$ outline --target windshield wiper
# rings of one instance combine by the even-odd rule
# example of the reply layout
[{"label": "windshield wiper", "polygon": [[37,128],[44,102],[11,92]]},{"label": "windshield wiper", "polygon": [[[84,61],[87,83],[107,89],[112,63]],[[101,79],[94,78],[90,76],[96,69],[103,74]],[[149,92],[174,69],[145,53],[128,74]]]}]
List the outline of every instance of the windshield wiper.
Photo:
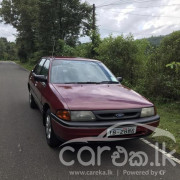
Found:
[{"label": "windshield wiper", "polygon": [[68,83],[63,83],[66,84],[100,84],[100,82],[66,82]]},{"label": "windshield wiper", "polygon": [[119,84],[119,82],[113,81],[103,81],[101,82],[68,82],[63,84]]},{"label": "windshield wiper", "polygon": [[100,84],[100,82],[82,82],[79,84]]},{"label": "windshield wiper", "polygon": [[63,84],[79,84],[76,82],[67,82],[65,83],[60,83]]},{"label": "windshield wiper", "polygon": [[100,82],[100,84],[119,84],[119,82],[115,81],[104,81]]}]

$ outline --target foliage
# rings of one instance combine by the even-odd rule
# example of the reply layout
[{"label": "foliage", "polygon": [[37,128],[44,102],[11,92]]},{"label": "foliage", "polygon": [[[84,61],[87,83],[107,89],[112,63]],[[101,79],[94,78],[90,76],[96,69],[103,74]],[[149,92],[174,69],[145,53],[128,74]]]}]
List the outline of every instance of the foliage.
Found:
[{"label": "foliage", "polygon": [[153,36],[149,38],[146,39],[149,41],[151,45],[156,47],[159,46],[162,40],[165,36]]},{"label": "foliage", "polygon": [[0,60],[16,60],[17,58],[17,51],[16,44],[12,42],[8,42],[6,38],[0,38]]},{"label": "foliage", "polygon": [[17,39],[18,55],[23,62],[27,61],[28,58],[33,58],[34,53],[41,51],[44,56],[52,54],[54,42],[58,44],[58,40],[61,39],[65,41],[67,45],[71,46],[75,46],[80,36],[87,35],[91,29],[91,25],[92,7],[86,3],[83,3],[79,0],[45,0],[3,0],[1,4],[0,13],[1,18],[5,23],[10,24],[18,31]]},{"label": "foliage", "polygon": [[175,62],[175,61],[171,63],[166,65],[166,67],[171,67],[169,68],[174,69],[174,67],[176,71],[178,74],[180,66],[180,62]]},{"label": "foliage", "polygon": [[92,53],[91,55],[92,51],[92,43],[82,43],[84,44],[79,44],[79,45],[75,47],[75,52],[76,52],[75,56],[78,57],[92,58]]},{"label": "foliage", "polygon": [[159,129],[160,128],[168,131],[174,135],[176,140],[176,143],[175,143],[169,138],[162,136],[158,137],[154,137],[153,139],[161,143],[165,142],[167,146],[170,150],[176,150],[176,152],[180,154],[180,135],[179,137],[180,131],[179,132],[180,128],[180,104],[178,103],[174,103],[170,102],[172,103],[163,103],[159,104],[159,103],[156,105],[158,110],[158,113],[160,116],[161,117]]},{"label": "foliage", "polygon": [[79,36],[87,35],[90,29],[90,25],[88,22],[90,21],[92,9],[88,4],[84,3],[80,3],[80,1],[78,0],[54,0],[45,1],[43,0],[39,0],[38,7],[39,7],[38,16],[37,35],[38,47],[39,49],[43,49],[45,54],[51,54],[54,41],[58,44],[59,39],[63,40],[67,45],[71,46],[75,46],[78,40]]},{"label": "foliage", "polygon": [[148,69],[147,70],[147,76],[145,84],[146,90],[148,87],[148,92],[147,94],[152,96],[155,97],[160,97],[168,99],[180,100],[180,93],[179,89],[180,85],[180,73],[178,72],[173,71],[169,68],[166,68],[167,64],[171,63],[173,59],[176,63],[180,61],[180,51],[179,53],[180,45],[180,31],[177,31],[164,38],[158,48],[153,49],[150,59],[147,64]]},{"label": "foliage", "polygon": [[28,56],[29,55],[35,51],[34,35],[36,35],[34,33],[36,29],[35,24],[37,16],[37,0],[3,0],[1,4],[2,6],[0,11],[2,19],[5,23],[10,24],[15,28],[16,28],[18,33],[17,38],[17,45],[20,57],[23,61],[26,61]]},{"label": "foliage", "polygon": [[179,71],[180,63],[180,62],[175,62],[175,61],[171,63],[166,65],[166,67],[171,67],[169,68],[174,69],[175,67],[177,73]]},{"label": "foliage", "polygon": [[[135,68],[136,64],[138,64],[136,57],[136,54],[138,50],[136,45],[135,44],[132,36],[129,36],[125,38],[122,36],[116,37],[118,38],[114,38],[111,36],[109,37],[104,39],[97,49],[96,49],[99,55],[98,54],[98,59],[99,59],[107,65],[113,72],[117,76],[122,76],[133,85],[135,81],[134,77],[136,72]],[[128,71],[129,73],[126,72]]]},{"label": "foliage", "polygon": [[95,58],[99,55],[97,51],[99,50],[97,50],[99,46],[101,43],[101,41],[99,33],[98,34],[97,30],[93,30],[91,31],[90,32],[90,39],[92,40],[91,47],[91,52],[89,56],[89,58]]}]

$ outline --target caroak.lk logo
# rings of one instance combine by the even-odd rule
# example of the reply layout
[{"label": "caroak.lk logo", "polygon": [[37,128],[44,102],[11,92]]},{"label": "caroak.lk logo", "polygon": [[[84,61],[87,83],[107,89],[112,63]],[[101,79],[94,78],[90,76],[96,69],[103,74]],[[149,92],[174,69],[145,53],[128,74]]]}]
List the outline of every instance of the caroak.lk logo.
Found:
[{"label": "caroak.lk logo", "polygon": [[[130,122],[128,123],[118,123],[109,128],[101,133],[99,136],[95,137],[87,137],[74,139],[64,143],[60,146],[62,147],[59,154],[59,158],[62,164],[66,166],[72,166],[76,163],[75,160],[68,161],[68,162],[64,160],[64,156],[63,158],[65,152],[69,151],[73,153],[77,153],[77,161],[83,166],[101,166],[102,162],[101,157],[102,159],[102,153],[107,152],[107,151],[111,152],[111,147],[106,145],[102,147],[98,146],[96,150],[93,150],[95,149],[88,146],[87,147],[88,142],[98,142],[96,141],[105,142],[119,141],[131,139],[133,138],[126,138],[118,136],[115,139],[115,135],[112,139],[111,135],[117,127],[121,130],[122,130],[124,125],[129,127],[131,128],[125,130],[130,134],[133,134],[134,131],[136,131],[136,127],[143,127],[155,133],[153,135],[152,137],[164,136],[171,139],[172,141],[176,142],[175,137],[168,131],[148,125]],[[115,151],[110,155],[112,160],[112,164],[117,167],[121,167],[126,165],[128,164],[133,167],[142,167],[147,165],[159,167],[160,166],[166,166],[167,161],[173,165],[171,166],[176,166],[176,163],[170,158],[176,151],[174,150],[168,153],[168,156],[164,156],[162,153],[161,162],[160,164],[160,160],[158,148],[159,148],[159,145],[156,141],[155,146],[155,152],[154,150],[155,155],[154,162],[149,162],[148,154],[142,151],[134,152],[135,151],[128,152],[124,147],[120,146],[116,146],[116,151]],[[75,148],[69,145],[71,143],[81,143],[86,144],[83,146],[76,152]],[[86,151],[87,152],[88,151],[90,155],[89,161],[84,161],[82,158],[82,153]],[[166,151],[166,146],[164,142],[163,142],[161,147],[163,151]]]}]

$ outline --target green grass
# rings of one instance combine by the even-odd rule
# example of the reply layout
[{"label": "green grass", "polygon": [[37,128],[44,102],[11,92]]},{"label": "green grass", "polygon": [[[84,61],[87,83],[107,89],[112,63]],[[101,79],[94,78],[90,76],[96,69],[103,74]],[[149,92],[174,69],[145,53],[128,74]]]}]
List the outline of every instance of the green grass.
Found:
[{"label": "green grass", "polygon": [[171,150],[176,150],[176,152],[180,154],[180,104],[179,102],[175,102],[173,103],[161,104],[157,105],[157,109],[158,113],[159,114],[161,119],[160,118],[160,123],[159,128],[166,130],[173,134],[176,140],[176,143],[175,143],[170,139],[166,137],[159,137],[151,138],[154,140],[161,143],[164,142],[166,143],[167,148],[169,148]]},{"label": "green grass", "polygon": [[19,61],[13,61],[16,63],[20,65],[26,69],[30,71],[33,69],[34,69],[35,64],[34,66],[33,64],[28,62],[24,63],[22,63]]}]

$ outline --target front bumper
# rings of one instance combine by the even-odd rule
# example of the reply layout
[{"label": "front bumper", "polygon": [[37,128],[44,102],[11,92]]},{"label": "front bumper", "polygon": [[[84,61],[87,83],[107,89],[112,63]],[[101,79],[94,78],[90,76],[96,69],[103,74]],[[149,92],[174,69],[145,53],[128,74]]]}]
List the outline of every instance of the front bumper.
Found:
[{"label": "front bumper", "polygon": [[[52,125],[53,129],[55,133],[61,140],[65,140],[65,141],[74,139],[78,138],[87,137],[95,137],[99,136],[102,132],[106,131],[109,127],[116,125],[118,123],[127,123],[129,127],[129,124],[144,124],[149,125],[155,127],[157,127],[159,124],[160,119],[159,115],[156,115],[151,117],[132,119],[127,120],[111,121],[106,121],[98,122],[100,121],[90,122],[73,122],[65,121],[57,117],[56,115],[52,114],[51,113]],[[153,131],[139,125],[137,125],[137,130],[136,134],[130,135],[125,135],[128,137],[133,137],[131,138],[146,136],[152,133]],[[121,136],[119,137],[123,137],[125,136]],[[127,125],[122,125],[125,126]]]}]

